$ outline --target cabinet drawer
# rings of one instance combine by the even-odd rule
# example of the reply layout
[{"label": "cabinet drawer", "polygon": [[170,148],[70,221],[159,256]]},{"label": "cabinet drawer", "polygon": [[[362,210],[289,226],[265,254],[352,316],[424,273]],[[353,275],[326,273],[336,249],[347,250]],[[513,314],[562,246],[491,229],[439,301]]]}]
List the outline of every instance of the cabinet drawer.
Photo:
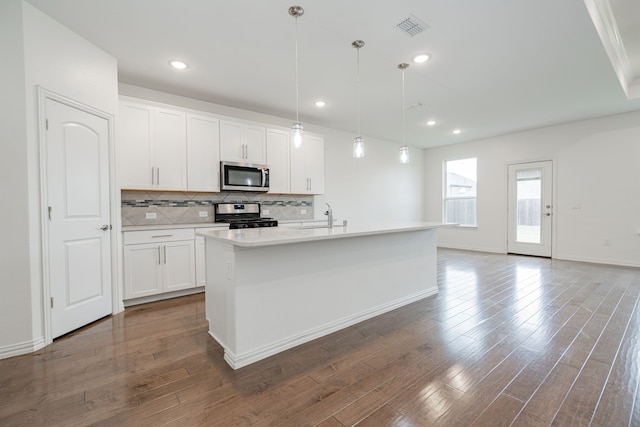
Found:
[{"label": "cabinet drawer", "polygon": [[193,240],[195,237],[194,228],[187,228],[183,229],[166,229],[156,230],[134,231],[124,232],[124,245],[137,244],[141,244],[158,242],[162,242],[186,240]]}]

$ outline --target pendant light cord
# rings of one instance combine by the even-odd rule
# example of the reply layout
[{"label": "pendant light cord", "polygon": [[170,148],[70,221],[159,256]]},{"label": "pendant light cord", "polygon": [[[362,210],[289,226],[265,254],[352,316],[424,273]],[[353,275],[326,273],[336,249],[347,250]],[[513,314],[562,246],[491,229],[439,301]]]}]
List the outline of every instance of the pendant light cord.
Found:
[{"label": "pendant light cord", "polygon": [[402,124],[403,142],[403,146],[406,145],[406,136],[405,115],[405,68],[403,68],[402,71]]},{"label": "pendant light cord", "polygon": [[295,69],[296,91],[296,122],[299,123],[299,92],[298,69],[298,15],[295,18]]},{"label": "pendant light cord", "polygon": [[360,49],[358,46],[357,51],[357,129],[358,134],[359,138],[361,136],[360,115]]}]

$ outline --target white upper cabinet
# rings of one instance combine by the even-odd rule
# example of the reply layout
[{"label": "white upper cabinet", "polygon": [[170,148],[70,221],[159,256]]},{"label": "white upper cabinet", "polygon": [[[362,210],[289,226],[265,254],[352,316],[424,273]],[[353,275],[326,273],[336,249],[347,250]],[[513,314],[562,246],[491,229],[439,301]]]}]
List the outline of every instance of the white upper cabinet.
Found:
[{"label": "white upper cabinet", "polygon": [[221,120],[220,125],[220,158],[224,161],[232,161],[245,163],[266,164],[266,132],[265,127],[250,124]]},{"label": "white upper cabinet", "polygon": [[187,166],[186,113],[147,105],[121,101],[119,110],[118,129],[120,175],[120,187],[126,189],[181,190],[187,190]]},{"label": "white upper cabinet", "polygon": [[220,182],[219,131],[219,120],[214,117],[203,115],[199,115],[187,113],[187,142],[188,164],[188,191],[217,192],[220,190],[219,180]]},{"label": "white upper cabinet", "polygon": [[324,140],[320,137],[308,134],[304,134],[302,146],[297,148],[291,143],[290,149],[291,169],[291,193],[296,194],[324,194]]},{"label": "white upper cabinet", "polygon": [[289,150],[290,138],[290,133],[286,131],[274,129],[266,129],[267,158],[267,163],[269,167],[269,174],[270,188],[269,193],[286,194],[290,193],[290,154]]}]

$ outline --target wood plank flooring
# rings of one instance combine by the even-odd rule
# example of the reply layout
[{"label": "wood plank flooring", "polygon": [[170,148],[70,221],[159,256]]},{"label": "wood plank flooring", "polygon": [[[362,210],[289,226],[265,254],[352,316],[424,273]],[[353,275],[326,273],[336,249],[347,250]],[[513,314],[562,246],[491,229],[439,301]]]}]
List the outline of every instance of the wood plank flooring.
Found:
[{"label": "wood plank flooring", "polygon": [[203,294],[134,307],[69,334],[39,352],[0,361],[0,426],[325,426],[635,426],[640,425],[640,308],[640,269],[606,266],[536,258],[438,249],[439,294],[235,371],[225,364],[221,347],[207,334]]}]

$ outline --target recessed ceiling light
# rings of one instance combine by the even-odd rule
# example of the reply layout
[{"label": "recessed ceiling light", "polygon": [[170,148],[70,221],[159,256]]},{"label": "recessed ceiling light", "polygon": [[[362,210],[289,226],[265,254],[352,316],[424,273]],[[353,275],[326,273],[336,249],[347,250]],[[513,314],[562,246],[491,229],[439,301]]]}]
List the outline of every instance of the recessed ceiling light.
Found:
[{"label": "recessed ceiling light", "polygon": [[456,135],[457,135],[461,133],[461,129],[455,129],[451,132]]},{"label": "recessed ceiling light", "polygon": [[434,126],[437,122],[434,120],[430,120],[426,122],[426,125],[429,126]]},{"label": "recessed ceiling light", "polygon": [[321,108],[326,106],[326,102],[322,100],[318,100],[314,102],[314,104],[315,106]]},{"label": "recessed ceiling light", "polygon": [[415,56],[413,59],[414,62],[419,63],[423,63],[429,60],[430,58],[430,56],[426,54],[422,54]]},{"label": "recessed ceiling light", "polygon": [[181,61],[177,60],[171,60],[169,63],[172,67],[179,70],[183,70],[189,67],[188,66],[186,63],[185,63]]}]

